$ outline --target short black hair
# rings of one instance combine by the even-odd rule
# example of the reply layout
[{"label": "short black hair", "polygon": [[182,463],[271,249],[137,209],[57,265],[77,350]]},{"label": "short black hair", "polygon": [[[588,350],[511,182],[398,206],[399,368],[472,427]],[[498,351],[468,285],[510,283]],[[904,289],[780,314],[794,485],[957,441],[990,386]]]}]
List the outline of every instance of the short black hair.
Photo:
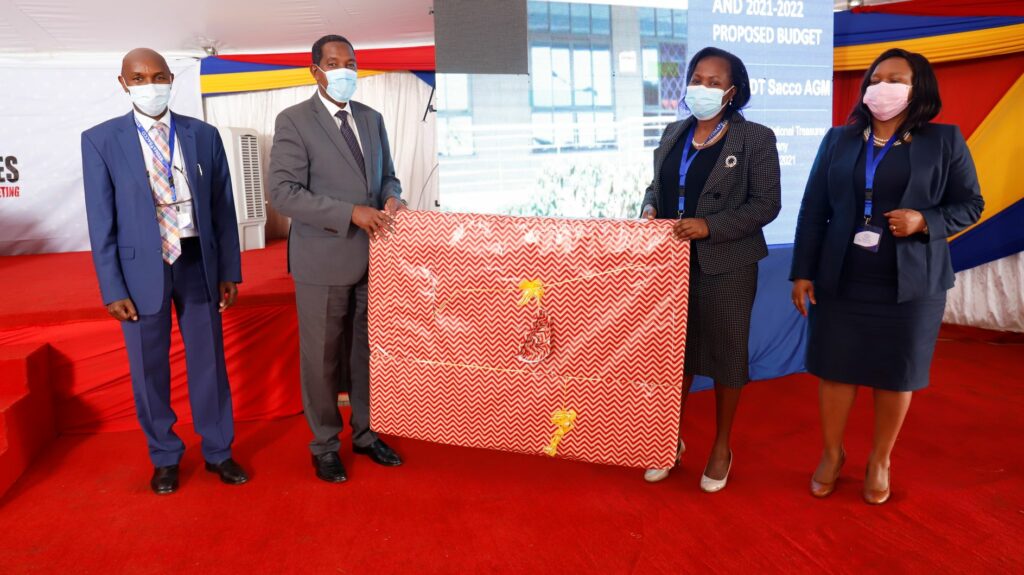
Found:
[{"label": "short black hair", "polygon": [[728,61],[730,68],[730,77],[736,89],[735,95],[726,107],[724,117],[729,118],[733,113],[742,109],[749,103],[751,95],[750,80],[745,65],[739,57],[727,51],[713,47],[706,47],[697,52],[691,59],[688,65],[685,81],[687,86],[694,75],[696,66],[704,59],[712,57],[718,57]]},{"label": "short black hair", "polygon": [[907,116],[896,132],[901,134],[912,131],[925,125],[937,116],[941,110],[941,101],[937,79],[930,63],[923,55],[896,48],[884,51],[865,72],[860,89],[860,96],[849,116],[848,123],[861,131],[870,125],[872,116],[870,110],[863,102],[864,95],[871,84],[871,76],[880,63],[891,58],[901,58],[907,61],[912,71],[912,89]]},{"label": "short black hair", "polygon": [[323,48],[326,44],[334,42],[339,42],[347,44],[354,52],[355,50],[351,42],[346,38],[342,36],[333,34],[324,36],[319,39],[313,44],[311,52],[312,59],[312,63],[319,66],[320,61],[322,60],[323,52]]}]

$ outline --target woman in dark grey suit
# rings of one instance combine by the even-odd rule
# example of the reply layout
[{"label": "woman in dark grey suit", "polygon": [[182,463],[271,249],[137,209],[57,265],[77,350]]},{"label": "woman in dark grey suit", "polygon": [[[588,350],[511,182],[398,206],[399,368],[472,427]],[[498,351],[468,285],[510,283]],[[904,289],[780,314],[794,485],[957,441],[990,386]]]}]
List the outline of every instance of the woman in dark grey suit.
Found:
[{"label": "woman in dark grey suit", "polygon": [[874,446],[868,461],[863,496],[868,503],[881,504],[890,498],[890,456],[914,392],[927,386],[930,365],[945,306],[946,291],[954,284],[947,238],[977,221],[984,205],[970,152],[958,127],[930,123],[941,108],[937,81],[928,61],[920,55],[893,48],[880,56],[868,70],[861,84],[861,98],[850,117],[849,125],[832,129],[824,138],[809,177],[799,216],[792,263],[793,303],[803,315],[808,315],[807,299],[814,305],[809,311],[808,371],[821,378],[819,395],[824,444],[823,456],[811,480],[811,493],[819,498],[831,495],[845,459],[842,434],[859,385],[874,388],[875,422]]},{"label": "woman in dark grey suit", "polygon": [[[717,427],[715,443],[701,480],[701,488],[708,493],[724,489],[732,463],[730,436],[741,390],[748,380],[748,343],[751,315],[757,283],[757,262],[769,255],[762,228],[777,217],[781,201],[780,169],[774,133],[767,127],[745,120],[740,111],[750,100],[750,84],[744,64],[738,57],[717,48],[704,48],[691,59],[686,73],[690,83],[684,100],[693,117],[668,125],[654,154],[654,179],[644,198],[643,217],[678,219],[673,232],[678,240],[691,242],[690,291],[682,411],[695,375],[707,375],[715,380]],[[670,469],[647,469],[645,479],[651,483],[668,477]],[[680,439],[680,456],[686,447]]]}]

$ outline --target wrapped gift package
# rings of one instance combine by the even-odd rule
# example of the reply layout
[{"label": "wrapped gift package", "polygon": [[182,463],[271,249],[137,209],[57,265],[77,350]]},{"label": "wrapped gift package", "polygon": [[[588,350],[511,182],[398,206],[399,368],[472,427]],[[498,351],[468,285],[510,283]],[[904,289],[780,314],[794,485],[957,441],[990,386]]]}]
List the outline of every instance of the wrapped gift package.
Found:
[{"label": "wrapped gift package", "polygon": [[371,425],[376,432],[442,443],[645,468],[671,466],[676,452],[686,336],[686,317],[689,277],[689,244],[671,238],[672,221],[550,219],[405,211],[397,216],[393,235],[371,246],[369,286],[369,331],[371,351]]}]

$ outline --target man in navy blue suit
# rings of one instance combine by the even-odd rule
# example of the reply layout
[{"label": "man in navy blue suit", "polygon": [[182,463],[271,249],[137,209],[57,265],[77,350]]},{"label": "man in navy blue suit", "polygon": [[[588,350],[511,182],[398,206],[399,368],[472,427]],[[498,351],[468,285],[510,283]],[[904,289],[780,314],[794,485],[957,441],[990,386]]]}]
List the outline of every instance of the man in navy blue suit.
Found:
[{"label": "man in navy blue suit", "polygon": [[82,154],[86,207],[93,258],[103,299],[110,315],[121,322],[127,349],[137,415],[148,442],[150,457],[155,468],[150,484],[156,494],[170,494],[178,489],[178,467],[185,445],[172,429],[177,418],[171,407],[169,355],[172,305],[176,314],[185,348],[190,402],[196,431],[201,435],[206,469],[228,484],[244,484],[249,477],[230,455],[234,435],[231,397],[224,360],[221,314],[234,303],[241,274],[239,239],[228,165],[218,130],[199,120],[171,112],[167,107],[173,76],[163,56],[150,49],[136,49],[125,55],[119,80],[133,102],[134,111],[96,126],[82,133]]}]

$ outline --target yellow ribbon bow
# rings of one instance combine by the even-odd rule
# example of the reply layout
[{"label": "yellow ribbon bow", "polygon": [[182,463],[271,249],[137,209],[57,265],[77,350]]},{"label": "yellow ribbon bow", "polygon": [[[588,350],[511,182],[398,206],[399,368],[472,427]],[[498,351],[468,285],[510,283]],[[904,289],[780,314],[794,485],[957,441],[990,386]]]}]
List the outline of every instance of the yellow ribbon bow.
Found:
[{"label": "yellow ribbon bow", "polygon": [[518,286],[522,293],[517,305],[523,306],[528,305],[531,301],[535,300],[538,306],[542,306],[542,298],[544,294],[544,284],[540,279],[533,280],[522,280]]}]

